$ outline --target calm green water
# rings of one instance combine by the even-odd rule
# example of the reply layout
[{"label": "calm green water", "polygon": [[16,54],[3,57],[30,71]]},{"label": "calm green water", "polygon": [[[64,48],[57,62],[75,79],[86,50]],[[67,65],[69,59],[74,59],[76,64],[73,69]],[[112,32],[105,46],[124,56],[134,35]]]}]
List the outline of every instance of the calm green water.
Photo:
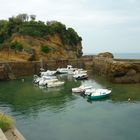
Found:
[{"label": "calm green water", "polygon": [[[4,82],[0,82],[0,109],[4,112],[8,114],[13,116],[16,120],[16,125],[25,137],[28,140],[89,140],[93,139],[98,140],[140,140],[140,134],[139,132],[140,128],[140,84],[121,85],[117,84],[112,84],[108,82],[103,78],[94,76],[87,81],[80,82],[74,81],[71,77],[64,76],[59,78],[66,81],[66,83],[63,87],[59,88],[49,89],[42,89],[32,84],[32,78],[25,78],[25,82],[22,82],[21,79],[14,81]],[[77,94],[71,94],[71,88],[79,86],[81,84],[88,84],[92,85],[97,88],[104,87],[112,87],[112,94],[107,100],[89,102],[84,98]],[[130,96],[131,102],[127,101]]]}]

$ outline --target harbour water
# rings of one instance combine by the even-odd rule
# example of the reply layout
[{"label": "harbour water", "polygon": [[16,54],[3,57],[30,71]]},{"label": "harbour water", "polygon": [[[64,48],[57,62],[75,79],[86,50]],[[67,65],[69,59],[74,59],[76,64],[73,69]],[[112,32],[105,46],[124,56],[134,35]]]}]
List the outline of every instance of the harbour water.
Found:
[{"label": "harbour water", "polygon": [[[93,76],[91,73],[89,80],[85,81],[75,81],[71,76],[61,75],[60,74],[59,79],[66,81],[65,85],[59,88],[50,88],[46,89],[40,88],[32,83],[32,77],[25,78],[24,82],[20,79],[13,81],[4,82],[0,82],[0,110],[5,113],[11,115],[15,118],[17,127],[21,132],[27,140],[89,140],[93,139],[100,140],[140,140],[140,132],[139,134],[140,126],[140,84],[113,84],[106,81],[103,77]],[[87,99],[83,97],[78,94],[74,94],[71,92],[71,88],[79,86],[80,84],[91,85],[96,88],[111,88],[112,90],[110,97],[104,100],[96,101],[87,101]],[[131,100],[127,101],[129,97]]]}]

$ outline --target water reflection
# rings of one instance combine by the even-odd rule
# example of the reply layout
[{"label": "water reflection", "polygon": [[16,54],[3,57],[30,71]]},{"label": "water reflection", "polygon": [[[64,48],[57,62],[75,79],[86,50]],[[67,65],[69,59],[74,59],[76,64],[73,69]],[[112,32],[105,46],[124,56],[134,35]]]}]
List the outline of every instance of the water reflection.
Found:
[{"label": "water reflection", "polygon": [[[97,140],[102,140],[106,139],[109,140],[128,139],[126,140],[139,139],[140,137],[139,133],[140,125],[139,121],[140,111],[140,93],[140,84],[123,85],[119,84],[113,84],[105,80],[105,78],[97,76],[91,74],[89,80],[83,81],[75,81],[72,77],[68,77],[65,75],[59,75],[61,80],[66,81],[64,86],[56,88],[41,88],[32,84],[32,78],[25,78],[24,82],[21,81],[21,79],[13,81],[5,82],[0,82],[0,109],[4,112],[10,114],[16,118],[17,126],[24,135],[26,139],[33,140],[46,140],[44,139],[53,140],[69,140],[73,139],[88,140],[92,139],[93,135]],[[112,92],[110,97],[103,100],[95,101],[88,100],[85,97],[78,94],[74,94],[71,92],[71,88],[80,86],[82,84],[87,85],[91,85],[96,88],[103,88],[112,87]],[[128,102],[128,98],[132,98],[130,102]],[[106,130],[104,126],[108,126]],[[34,130],[34,129],[36,129],[36,134]]]},{"label": "water reflection", "polygon": [[[109,98],[101,101],[105,101],[120,102],[128,101],[129,97],[131,100],[131,102],[136,102],[140,101],[140,84],[115,84],[108,82],[105,78],[94,75],[91,72],[90,78],[89,80],[81,81],[75,81],[72,77],[72,76],[63,75],[59,75],[58,78],[65,81],[65,82],[64,86],[55,88],[44,88],[36,86],[31,83],[32,79],[33,78],[25,78],[25,82],[21,82],[21,79],[15,81],[3,82],[0,83],[0,104],[3,110],[3,111],[7,112],[10,111],[18,114],[22,114],[27,116],[32,115],[36,115],[42,110],[51,110],[52,112],[64,110],[67,106],[68,103],[73,101],[77,99],[78,98],[84,98],[86,102],[87,100],[85,97],[81,97],[80,95],[74,96],[70,90],[74,87],[80,86],[82,84],[87,85],[91,85],[96,88],[106,88],[110,87],[112,88],[112,92]],[[10,110],[7,110],[7,106],[10,107]],[[88,102],[92,103],[94,101],[88,101]]]},{"label": "water reflection", "polygon": [[[32,79],[30,78],[25,78],[25,82],[21,82],[21,80],[11,81],[10,81],[6,83],[0,83],[0,105],[3,106],[4,104],[8,105],[11,109],[12,112],[16,112],[18,114],[20,113],[27,116],[27,115],[38,114],[41,109],[48,109],[52,111],[58,111],[64,109],[68,102],[75,100],[74,96],[72,96],[71,92],[71,88],[74,86],[79,86],[80,84],[79,82],[69,81],[71,82],[66,82],[66,83],[63,87],[53,88],[44,88],[36,86],[31,83]],[[3,110],[3,111],[7,112],[4,107]]]}]

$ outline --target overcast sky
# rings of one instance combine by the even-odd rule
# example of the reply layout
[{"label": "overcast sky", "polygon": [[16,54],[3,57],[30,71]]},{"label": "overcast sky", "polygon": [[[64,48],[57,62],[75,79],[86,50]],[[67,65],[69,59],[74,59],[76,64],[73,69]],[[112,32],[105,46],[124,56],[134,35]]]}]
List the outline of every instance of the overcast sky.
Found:
[{"label": "overcast sky", "polygon": [[83,49],[84,53],[96,53],[106,51],[110,51],[114,53],[121,52],[140,52],[140,0],[0,0],[0,19],[7,19],[7,18],[20,13],[34,14],[37,16],[37,20],[41,20],[45,21],[52,20],[57,20],[63,23],[68,27],[74,28],[83,39],[82,43],[83,45]]}]

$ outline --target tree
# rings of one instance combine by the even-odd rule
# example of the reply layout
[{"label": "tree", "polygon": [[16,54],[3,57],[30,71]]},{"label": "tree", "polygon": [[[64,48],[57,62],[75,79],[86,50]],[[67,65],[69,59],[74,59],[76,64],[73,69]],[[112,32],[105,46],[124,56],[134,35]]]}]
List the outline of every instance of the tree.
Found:
[{"label": "tree", "polygon": [[19,19],[23,22],[26,21],[28,21],[29,17],[25,12],[24,14],[20,14],[15,17]]},{"label": "tree", "polygon": [[7,21],[5,20],[0,20],[0,43],[3,43],[6,38],[7,34],[7,29],[6,24],[7,26]]},{"label": "tree", "polygon": [[32,15],[34,14],[30,15],[30,19],[33,21],[35,21],[36,17],[36,15]]},{"label": "tree", "polygon": [[73,45],[77,45],[82,39],[82,38],[78,36],[77,32],[74,32],[76,31],[72,28],[68,28],[67,30],[67,34],[69,39],[69,44],[73,46]]}]

